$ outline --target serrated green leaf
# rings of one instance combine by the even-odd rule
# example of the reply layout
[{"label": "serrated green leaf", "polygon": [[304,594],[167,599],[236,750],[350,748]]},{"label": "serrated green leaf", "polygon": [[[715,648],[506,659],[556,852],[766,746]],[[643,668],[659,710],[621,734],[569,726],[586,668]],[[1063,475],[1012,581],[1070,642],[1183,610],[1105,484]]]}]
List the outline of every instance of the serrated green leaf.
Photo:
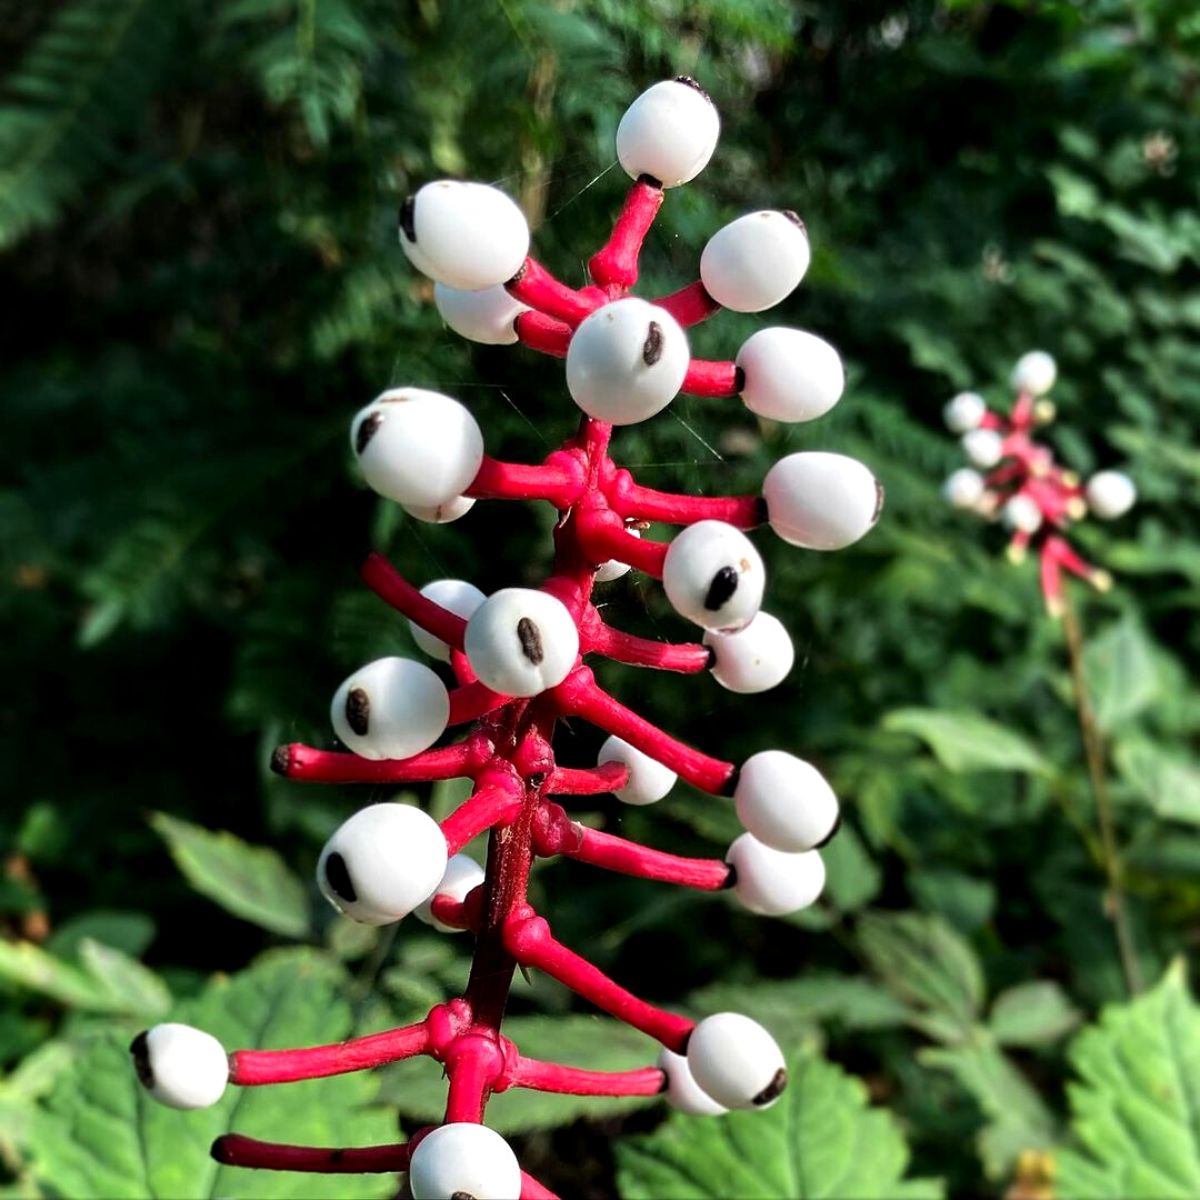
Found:
[{"label": "serrated green leaf", "polygon": [[1127,615],[1089,641],[1084,650],[1085,677],[1097,723],[1104,732],[1109,732],[1141,713],[1154,702],[1159,693],[1160,675],[1152,644],[1138,620],[1133,615]]},{"label": "serrated green leaf", "polygon": [[296,938],[306,937],[310,929],[310,910],[305,888],[273,849],[249,845],[229,832],[213,832],[162,813],[151,815],[151,824],[167,843],[175,862],[194,888],[232,913],[280,935]]},{"label": "serrated green leaf", "polygon": [[60,960],[30,942],[7,942],[0,940],[0,977],[48,996],[62,1004],[92,1011],[109,1012],[125,1011],[120,999],[89,973],[70,963]]},{"label": "serrated green leaf", "polygon": [[161,1017],[171,1008],[172,998],[169,988],[157,974],[133,958],[92,938],[84,938],[79,944],[80,963],[107,993],[111,994],[120,1011],[148,1018]]},{"label": "serrated green leaf", "polygon": [[1060,1200],[1182,1200],[1200,1195],[1200,1008],[1188,989],[1183,962],[1176,961],[1152,991],[1128,1003],[1106,1007],[1098,1023],[1079,1033],[1068,1054],[1079,1079],[1068,1091],[1078,1149],[1065,1150],[1058,1156],[1055,1191]]},{"label": "serrated green leaf", "polygon": [[[285,1172],[241,1171],[214,1163],[208,1151],[218,1135],[233,1131],[264,1139],[312,1145],[358,1145],[396,1141],[395,1120],[384,1110],[371,1106],[377,1085],[370,1076],[355,1074],[261,1089],[230,1089],[219,1103],[206,1111],[180,1112],[158,1105],[139,1087],[131,1068],[127,1045],[135,1028],[89,1036],[78,1044],[70,1069],[60,1074],[49,1097],[36,1109],[29,1143],[33,1176],[42,1187],[65,1196],[145,1197],[230,1196],[253,1198],[382,1197],[394,1194],[395,1182],[385,1176],[304,1176]],[[350,1008],[342,997],[345,975],[331,959],[308,950],[274,952],[232,978],[213,980],[199,999],[179,1006],[171,1017],[211,1031],[228,1049],[296,1047],[343,1039],[352,1033]]]},{"label": "serrated green leaf", "polygon": [[804,1048],[789,1057],[789,1085],[781,1100],[766,1112],[736,1112],[711,1120],[673,1114],[653,1135],[617,1143],[619,1189],[624,1200],[698,1200],[736,1196],[743,1200],[814,1200],[818,1197],[871,1200],[931,1200],[943,1194],[940,1180],[904,1178],[909,1159],[906,1144],[891,1114],[869,1106],[863,1084]]},{"label": "serrated green leaf", "polygon": [[884,718],[883,727],[888,730],[911,734],[925,742],[943,766],[952,771],[1006,770],[1045,774],[1051,769],[1049,763],[1028,740],[1008,728],[977,713],[916,708],[893,710]]},{"label": "serrated green leaf", "polygon": [[1061,987],[1052,981],[1033,981],[1017,985],[1000,993],[994,1001],[988,1023],[991,1033],[1002,1045],[1033,1046],[1055,1041],[1073,1029],[1080,1022],[1080,1014]]}]

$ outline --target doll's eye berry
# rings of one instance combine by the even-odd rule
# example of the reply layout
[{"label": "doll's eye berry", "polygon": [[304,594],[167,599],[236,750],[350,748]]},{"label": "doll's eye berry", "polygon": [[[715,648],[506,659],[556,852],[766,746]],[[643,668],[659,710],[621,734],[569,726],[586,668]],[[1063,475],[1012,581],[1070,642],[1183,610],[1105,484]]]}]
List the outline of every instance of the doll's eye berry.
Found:
[{"label": "doll's eye berry", "polygon": [[345,711],[347,722],[353,732],[361,736],[366,736],[369,728],[370,700],[367,691],[359,686],[349,690],[346,698]]},{"label": "doll's eye berry", "polygon": [[544,661],[545,656],[541,639],[537,626],[527,617],[522,617],[517,623],[517,632],[522,651],[527,659],[536,666]]},{"label": "doll's eye berry", "polygon": [[358,898],[343,856],[337,852],[332,852],[326,857],[324,865],[324,873],[325,879],[334,893],[341,899],[349,903],[354,903]]}]

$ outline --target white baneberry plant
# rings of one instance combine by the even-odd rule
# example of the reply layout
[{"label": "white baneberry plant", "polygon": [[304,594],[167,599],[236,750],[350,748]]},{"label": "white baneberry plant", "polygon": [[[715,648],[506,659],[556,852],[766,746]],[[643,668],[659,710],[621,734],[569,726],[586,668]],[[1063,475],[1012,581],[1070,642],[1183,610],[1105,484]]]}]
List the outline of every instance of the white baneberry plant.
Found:
[{"label": "white baneberry plant", "polygon": [[[501,1137],[482,1123],[490,1095],[514,1087],[599,1096],[661,1095],[696,1116],[772,1106],[788,1083],[783,1056],[770,1034],[747,1016],[723,1012],[698,1022],[640,1000],[560,942],[527,898],[529,871],[538,857],[563,856],[604,869],[707,891],[729,889],[752,912],[779,915],[813,904],[825,881],[819,850],[839,825],[838,799],[817,769],[783,749],[757,753],[739,767],[680,742],[599,688],[585,660],[594,656],[661,670],[710,674],[735,694],[765,691],[786,677],[794,652],[782,622],[762,610],[764,562],[744,531],[766,524],[793,546],[830,551],[857,541],[878,519],[883,493],[869,469],[853,459],[825,452],[794,453],[771,467],[760,495],[693,497],[644,488],[608,454],[615,427],[650,419],[680,394],[740,398],[750,411],[776,421],[808,421],[830,410],[844,390],[842,361],[823,339],[798,329],[766,328],[752,335],[732,362],[692,358],[685,329],[725,308],[756,313],[781,301],[800,283],[810,259],[807,232],[793,212],[751,212],[716,232],[702,252],[699,280],[655,301],[632,296],[642,243],[669,189],[698,175],[716,148],[720,120],[710,98],[689,78],[651,86],[626,111],[617,132],[617,157],[634,182],[608,242],[590,259],[590,285],[569,288],[528,255],[529,233],[520,211],[504,193],[482,184],[441,181],[423,186],[400,210],[399,239],[411,263],[435,281],[436,306],[451,328],[478,343],[515,343],[565,358],[567,388],[583,414],[577,433],[536,466],[489,457],[471,411],[450,397],[414,386],[388,389],[353,417],[350,440],[367,483],[423,521],[455,521],[478,499],[547,500],[558,511],[553,572],[538,588],[508,587],[486,596],[464,580],[436,580],[418,589],[375,554],[362,569],[366,584],[410,621],[418,644],[440,668],[389,656],[350,674],[334,694],[330,718],[346,753],[288,744],[275,752],[274,769],[297,781],[381,784],[469,777],[472,796],[440,824],[411,804],[376,803],[352,815],[330,838],[317,865],[320,888],[352,920],[383,926],[413,913],[442,931],[470,930],[476,946],[466,990],[415,1025],[334,1045],[279,1051],[225,1051],[210,1035],[179,1025],[156,1026],[133,1041],[137,1075],[156,1098],[182,1109],[213,1104],[227,1085],[256,1086],[356,1071],[423,1054],[442,1064],[449,1083],[444,1121],[402,1144],[340,1149],[287,1146],[227,1134],[212,1151],[224,1163],[288,1171],[403,1171],[416,1198],[547,1197]],[[657,1062],[637,1071],[599,1072],[525,1058],[501,1028],[516,968],[540,970],[662,1044]],[[744,828],[723,861],[684,858],[583,826],[569,817],[562,798],[611,792],[627,804],[651,805],[680,779],[731,801]],[[660,580],[678,614],[704,631],[700,643],[666,645],[611,628],[593,602],[593,589],[633,568]],[[554,759],[554,728],[564,716],[587,720],[608,734],[593,769],[563,768]],[[671,543],[641,535],[651,521],[684,527]],[[486,864],[460,853],[468,841],[490,830]],[[466,737],[434,747],[449,728],[466,725]]]}]

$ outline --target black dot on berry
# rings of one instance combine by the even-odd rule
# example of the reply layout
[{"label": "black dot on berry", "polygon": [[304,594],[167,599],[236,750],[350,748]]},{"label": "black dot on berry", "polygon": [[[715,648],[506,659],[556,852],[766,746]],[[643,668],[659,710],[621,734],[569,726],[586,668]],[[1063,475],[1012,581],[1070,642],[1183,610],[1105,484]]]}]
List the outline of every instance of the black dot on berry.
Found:
[{"label": "black dot on berry", "polygon": [[781,1067],[776,1073],[769,1084],[759,1093],[753,1097],[752,1102],[754,1106],[763,1106],[778,1098],[786,1088],[788,1081],[787,1070]]},{"label": "black dot on berry", "polygon": [[746,373],[742,367],[736,365],[734,373],[734,391],[739,394],[744,393],[746,386]]},{"label": "black dot on berry", "polygon": [[347,693],[344,709],[347,722],[351,730],[359,736],[366,736],[369,730],[370,700],[368,693],[362,688],[353,688]]},{"label": "black dot on berry", "polygon": [[792,210],[783,210],[784,217],[797,226],[802,232],[806,232],[806,227],[804,222],[796,212]]},{"label": "black dot on berry", "polygon": [[707,92],[694,78],[685,75],[681,75],[676,77],[674,81],[684,85],[696,91],[708,101],[712,103],[711,97]]},{"label": "black dot on berry", "polygon": [[876,498],[871,520],[872,525],[877,522],[884,506],[885,496],[885,490],[882,484],[877,479],[875,482]]},{"label": "black dot on berry", "polygon": [[277,747],[272,753],[270,761],[270,768],[273,773],[283,776],[287,776],[291,766],[291,750],[289,745],[285,744]]},{"label": "black dot on berry", "polygon": [[517,622],[517,634],[522,652],[529,661],[535,665],[542,663],[544,659],[544,648],[540,632],[536,624],[530,618],[524,617]]},{"label": "black dot on berry", "polygon": [[652,366],[661,359],[663,348],[663,335],[661,326],[656,321],[650,321],[649,328],[642,350],[642,358],[645,365]]},{"label": "black dot on berry", "polygon": [[706,610],[714,612],[719,610],[736,592],[739,582],[739,574],[733,566],[724,566],[717,571],[713,577],[703,603]]},{"label": "black dot on berry", "polygon": [[137,1076],[142,1085],[148,1089],[154,1088],[155,1078],[151,1065],[147,1031],[143,1031],[134,1038],[129,1047]]},{"label": "black dot on berry", "polygon": [[357,454],[361,456],[379,429],[384,419],[383,414],[376,412],[364,418],[359,424],[355,438],[355,449]]},{"label": "black dot on berry", "polygon": [[327,882],[334,893],[340,898],[350,903],[357,901],[357,892],[353,885],[347,865],[342,855],[337,852],[333,852],[326,859],[324,871]]},{"label": "black dot on berry", "polygon": [[812,847],[814,849],[819,849],[824,847],[831,842],[840,829],[842,822],[842,813],[839,811],[836,816],[833,824],[826,836]]},{"label": "black dot on berry", "polygon": [[400,229],[405,237],[412,243],[416,243],[415,224],[415,196],[408,196],[400,207],[398,219]]},{"label": "black dot on berry", "polygon": [[460,1190],[451,1194],[451,1200],[476,1200],[476,1198],[473,1194]]}]

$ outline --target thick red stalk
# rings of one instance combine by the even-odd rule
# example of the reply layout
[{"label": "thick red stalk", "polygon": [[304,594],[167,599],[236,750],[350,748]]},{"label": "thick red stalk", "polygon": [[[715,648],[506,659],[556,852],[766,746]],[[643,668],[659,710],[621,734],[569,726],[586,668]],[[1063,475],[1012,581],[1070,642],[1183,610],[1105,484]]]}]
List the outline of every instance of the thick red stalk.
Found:
[{"label": "thick red stalk", "polygon": [[741,371],[733,361],[708,361],[692,358],[680,390],[686,394],[703,397],[733,397],[741,391]]},{"label": "thick red stalk", "polygon": [[650,848],[620,837],[575,824],[576,845],[567,844],[554,851],[597,867],[624,874],[701,890],[721,890],[728,885],[731,875],[730,865],[718,860],[686,858]]},{"label": "thick red stalk", "polygon": [[701,280],[696,281],[668,295],[657,298],[652,302],[656,305],[665,309],[684,327],[691,327],[706,320],[722,310],[722,306],[709,294]]},{"label": "thick red stalk", "polygon": [[505,285],[508,292],[515,298],[535,310],[575,327],[597,307],[596,302],[561,282],[532,257],[527,257],[517,275]]},{"label": "thick red stalk", "polygon": [[512,698],[492,691],[480,682],[474,681],[449,692],[450,711],[447,725],[452,726],[474,721],[497,708],[510,702]]},{"label": "thick red stalk", "polygon": [[536,312],[530,311],[519,314],[514,321],[514,330],[520,342],[527,347],[555,357],[565,357],[572,333],[571,327],[563,322]]},{"label": "thick red stalk", "polygon": [[454,854],[481,833],[497,825],[506,825],[515,819],[521,808],[522,802],[519,785],[506,786],[497,783],[482,786],[450,816],[441,822],[441,829],[446,839],[448,852]]},{"label": "thick red stalk", "polygon": [[592,509],[578,513],[576,524],[579,548],[592,564],[598,565],[612,559],[629,565],[655,578],[661,578],[668,545],[635,536],[627,531],[623,522],[611,509]]},{"label": "thick red stalk", "polygon": [[466,494],[473,497],[522,500],[537,499],[549,501],[562,510],[568,508],[578,500],[583,489],[582,470],[576,458],[565,454],[554,454],[544,464],[532,465],[503,462],[485,455],[482,464]]},{"label": "thick red stalk", "polygon": [[546,1188],[526,1172],[522,1171],[522,1180],[520,1196],[519,1200],[560,1200],[557,1195]]},{"label": "thick red stalk", "polygon": [[592,1071],[520,1057],[509,1085],[560,1094],[621,1097],[657,1095],[665,1089],[666,1075],[660,1068],[653,1067],[617,1072]]},{"label": "thick red stalk", "polygon": [[449,1088],[444,1123],[468,1122],[477,1123],[482,1121],[486,1098],[504,1071],[504,1055],[498,1043],[499,1035],[492,1031],[491,1036],[486,1032],[473,1032],[458,1038],[446,1060]]},{"label": "thick red stalk", "polygon": [[282,1083],[341,1074],[372,1068],[429,1052],[430,1038],[426,1022],[413,1025],[332,1045],[282,1050],[240,1050],[230,1054],[230,1082],[243,1087]]},{"label": "thick red stalk", "polygon": [[663,202],[664,194],[660,184],[645,176],[636,181],[630,190],[607,243],[593,255],[589,263],[589,271],[594,282],[607,290],[618,293],[632,287],[638,279],[638,260],[644,240]]},{"label": "thick red stalk", "polygon": [[617,790],[628,782],[629,770],[625,764],[613,761],[599,765],[595,768],[583,769],[556,767],[546,779],[543,791],[545,795],[582,795],[599,794]]},{"label": "thick red stalk", "polygon": [[765,523],[767,515],[764,497],[754,495],[710,497],[685,495],[654,490],[634,483],[627,472],[618,472],[617,483],[608,496],[613,509],[622,516],[685,525],[708,519],[723,521],[742,529],[751,529]]},{"label": "thick red stalk", "polygon": [[271,761],[272,769],[287,778],[300,781],[338,784],[355,783],[384,784],[438,780],[473,776],[482,766],[490,749],[485,750],[479,739],[473,737],[464,742],[427,751],[407,759],[393,760],[370,760],[351,753],[320,750],[298,743],[281,746],[275,751]]},{"label": "thick red stalk", "polygon": [[361,569],[361,577],[368,586],[387,603],[426,631],[453,647],[461,649],[466,625],[464,619],[425,597],[379,554],[371,552]]},{"label": "thick red stalk", "polygon": [[408,1144],[385,1145],[357,1148],[332,1148],[307,1147],[267,1142],[237,1134],[227,1134],[217,1139],[212,1145],[211,1156],[221,1164],[246,1168],[280,1170],[311,1173],[338,1174],[399,1172],[408,1170],[411,1151]]},{"label": "thick red stalk", "polygon": [[653,641],[599,623],[581,647],[585,653],[593,652],[626,664],[684,673],[695,673],[707,668],[711,661],[711,650],[700,644],[676,644]]}]

